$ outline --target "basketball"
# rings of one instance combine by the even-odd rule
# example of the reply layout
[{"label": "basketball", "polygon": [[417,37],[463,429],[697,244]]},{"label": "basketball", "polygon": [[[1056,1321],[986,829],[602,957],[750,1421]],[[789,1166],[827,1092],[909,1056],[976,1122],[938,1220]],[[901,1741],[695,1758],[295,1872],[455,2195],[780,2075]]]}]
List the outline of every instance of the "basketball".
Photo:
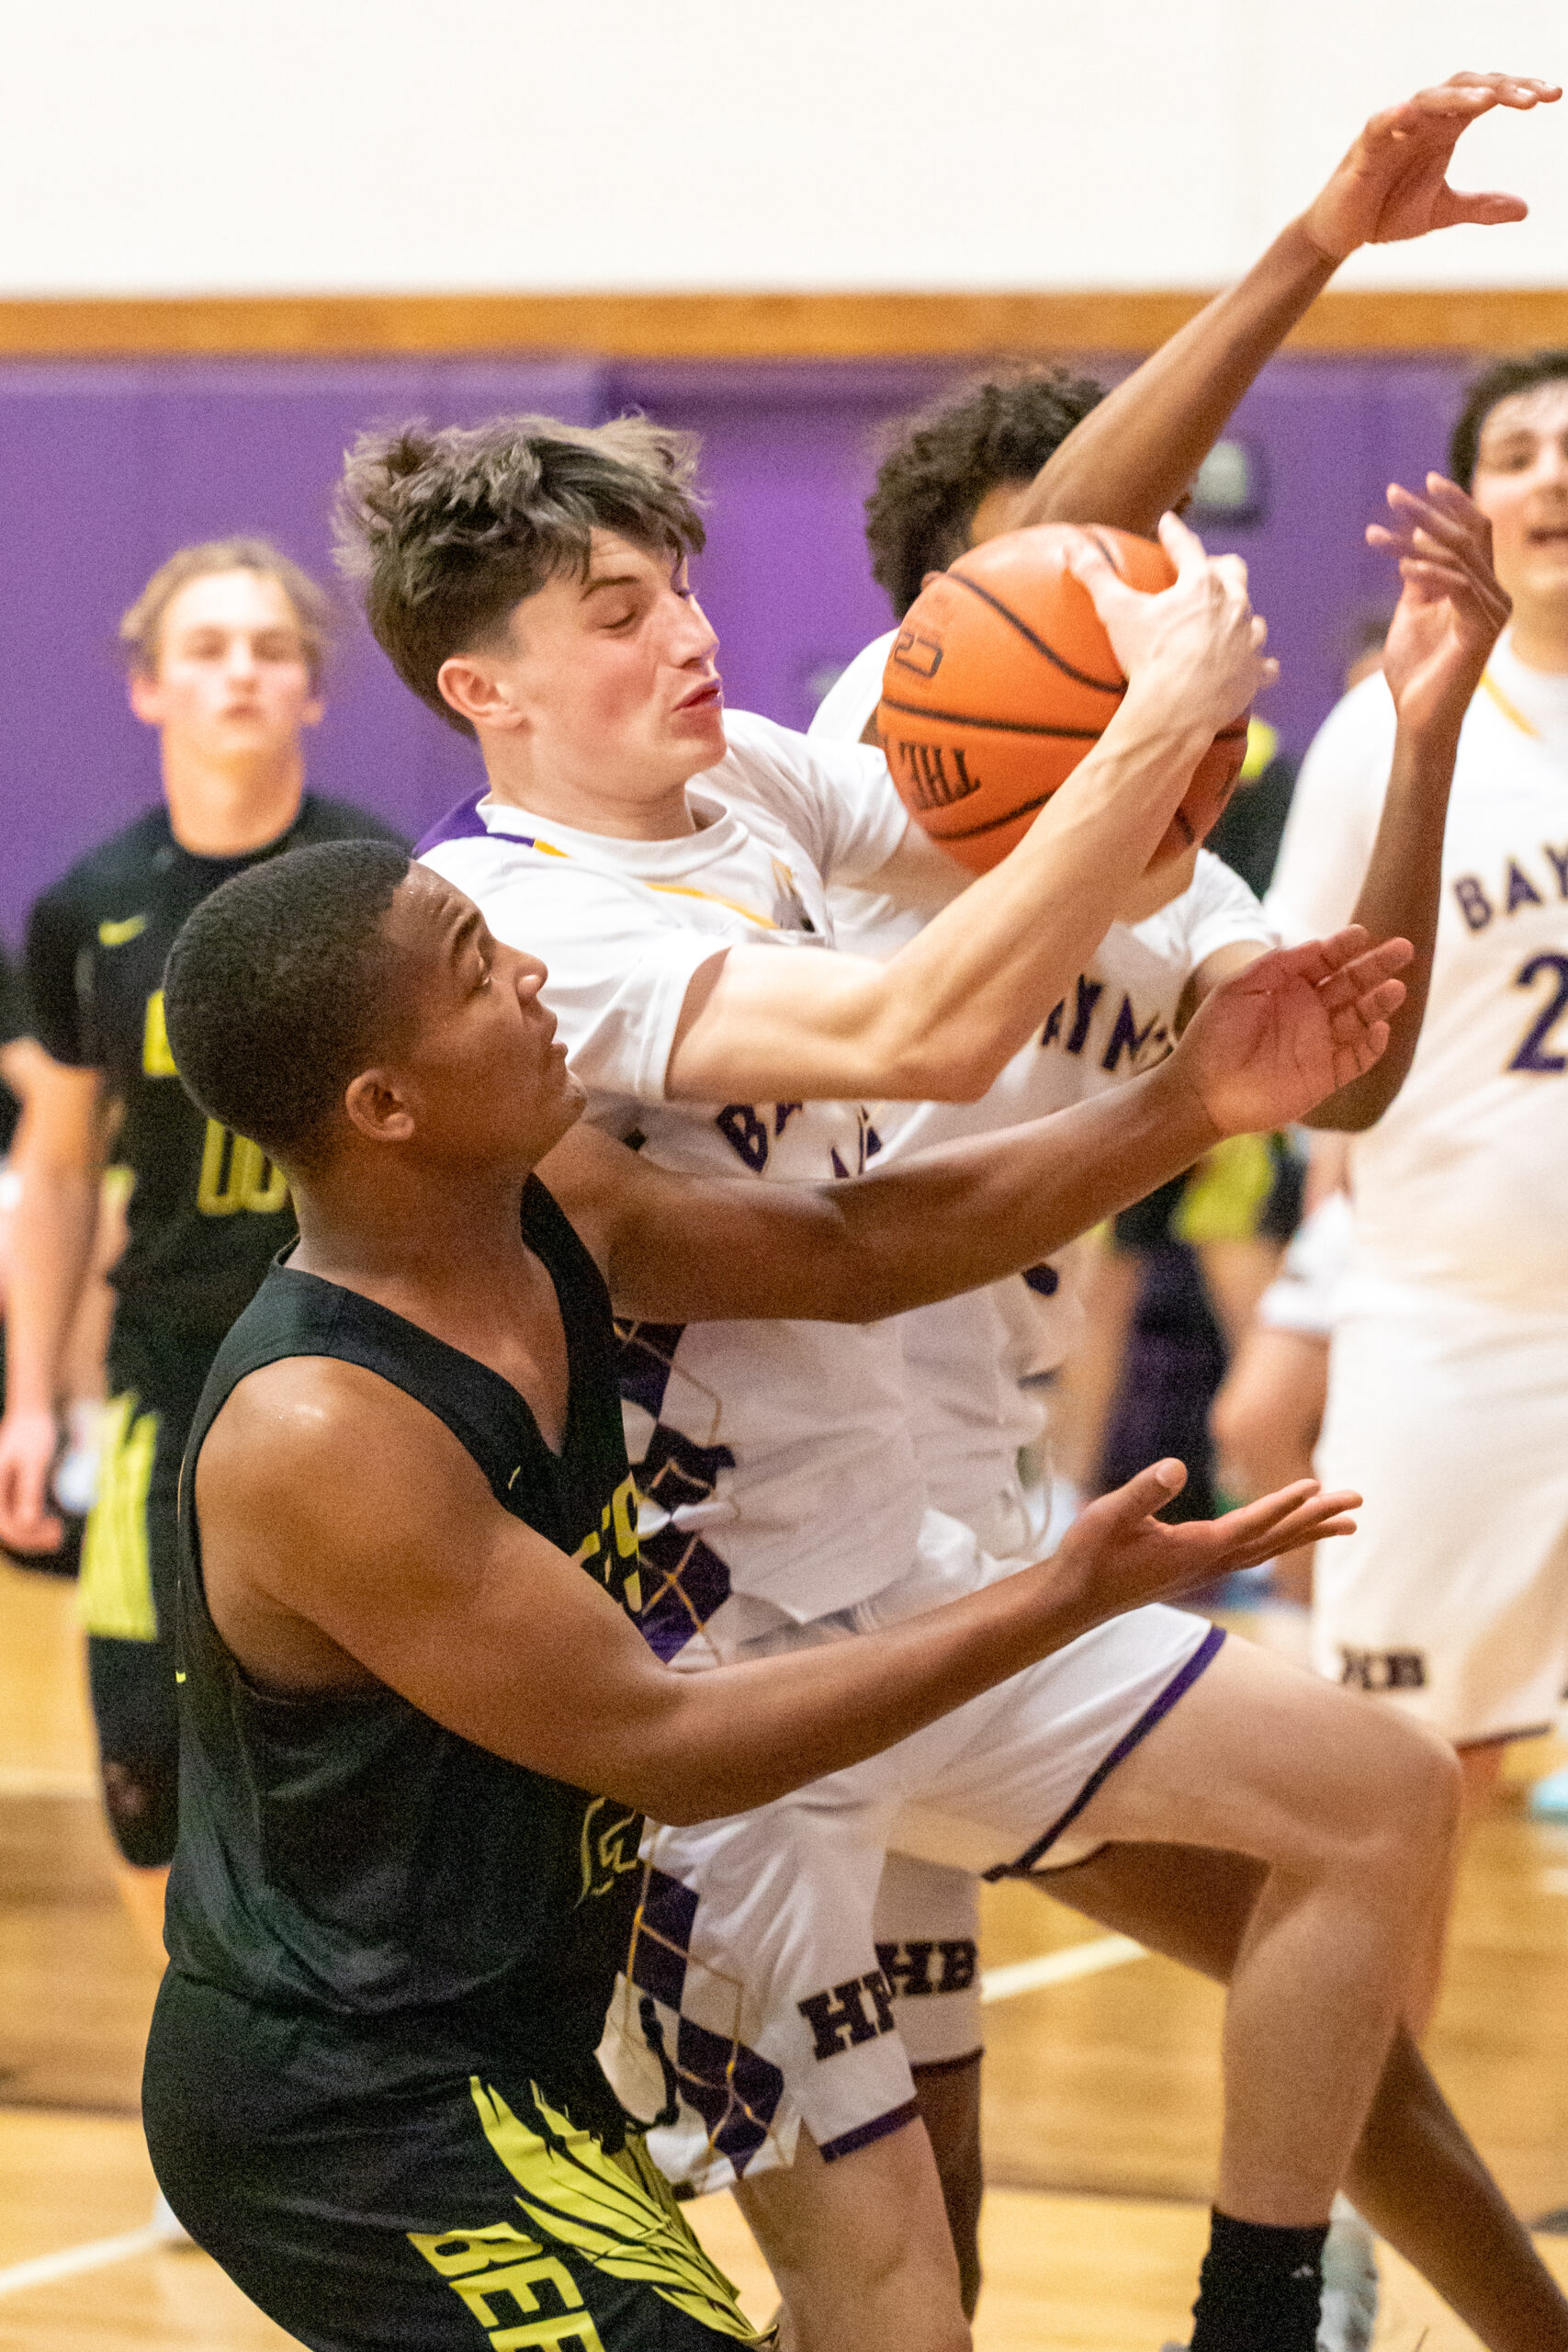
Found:
[{"label": "basketball", "polygon": [[[1074,533],[1065,526],[1044,525],[1008,533],[982,544],[928,582],[907,615],[886,662],[877,722],[898,793],[917,822],[959,862],[976,873],[987,871],[1014,846],[1042,807],[1100,737],[1127,687],[1088,591],[1066,567]],[[1202,759],[1156,854],[1156,864],[1201,842],[1226,805],[1246,752],[1246,713],[1221,732]],[[1129,585],[1154,594],[1172,584],[1176,570],[1161,545],[1124,531],[1098,526],[1092,534]]]}]

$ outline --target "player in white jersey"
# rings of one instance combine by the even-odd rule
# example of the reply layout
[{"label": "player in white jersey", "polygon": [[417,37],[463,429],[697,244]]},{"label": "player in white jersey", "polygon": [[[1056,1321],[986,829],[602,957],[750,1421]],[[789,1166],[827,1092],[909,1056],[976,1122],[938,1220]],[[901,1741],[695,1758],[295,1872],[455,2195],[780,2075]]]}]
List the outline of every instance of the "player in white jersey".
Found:
[{"label": "player in white jersey", "polygon": [[[1033,1012],[1139,873],[1210,727],[1150,721],[1156,697],[1235,699],[1236,663],[1258,660],[1236,577],[1169,525],[1182,576],[1166,598],[1137,598],[1083,559],[1131,679],[1124,717],[1001,869],[969,887],[960,923],[941,915],[886,968],[828,950],[825,871],[881,881],[931,871],[877,832],[871,803],[889,806],[883,763],[866,753],[829,760],[760,720],[719,729],[712,634],[691,604],[679,556],[698,534],[667,438],[631,425],[585,433],[514,422],[472,435],[402,435],[352,461],[349,505],[377,632],[411,685],[474,726],[492,782],[445,828],[431,862],[484,901],[493,928],[543,946],[558,975],[545,983],[600,1122],[671,1167],[745,1169],[765,1181],[852,1170],[879,1139],[843,1091],[979,1092],[1034,1028]],[[869,2271],[861,2340],[934,2345],[954,2340],[957,2282],[924,2137],[903,2130],[914,2110],[870,1930],[877,1859],[899,1812],[921,1838],[1002,1870],[1067,1859],[1075,1819],[1110,1785],[1121,1809],[1110,1837],[1235,1843],[1264,1862],[1247,1892],[1282,1932],[1248,1938],[1232,1983],[1233,2120],[1203,2293],[1212,2345],[1260,2312],[1295,2311],[1280,2344],[1311,2341],[1322,2223],[1300,2216],[1333,2188],[1374,2089],[1398,2141],[1424,2105],[1402,2042],[1376,2084],[1388,2030],[1345,2031],[1380,2005],[1390,2028],[1425,1970],[1445,1845],[1429,1747],[1353,1752],[1360,1712],[1315,1686],[1177,1612],[1151,1611],[1074,1646],[961,1736],[903,1746],[880,1775],[837,1775],[791,1807],[659,1837],[616,2065],[661,2047],[708,2178],[740,2170],[803,2343],[836,2338],[850,2270]],[[893,1430],[874,1330],[830,1367],[820,1350],[788,1365],[793,1409],[757,1410],[773,1372],[719,1328],[633,1331],[644,1368],[632,1430],[658,1510],[648,1633],[683,1666],[832,1639],[911,1614],[998,1573],[958,1523],[904,1503],[902,1563],[863,1506]],[[1535,2266],[1527,2297],[1568,2337],[1568,2316]],[[789,1545],[777,1515],[786,1483],[813,1541]],[[1159,666],[1175,635],[1184,641],[1179,686]]]},{"label": "player in white jersey", "polygon": [[[928,1104],[879,1114],[896,1152],[1049,1112],[1115,1086],[1169,1050],[1182,1014],[1272,944],[1269,924],[1251,890],[1202,849],[1145,879],[1070,990],[979,1104]],[[1081,1320],[1071,1252],[1019,1278],[901,1318],[916,1445],[931,1501],[970,1525],[994,1553],[1024,1548],[1031,1506],[1018,1471],[1020,1449],[1041,1442],[1044,1419],[1033,1382],[1063,1362]],[[976,1953],[979,1921],[976,1881],[894,1849],[885,1868],[875,1915],[877,1943],[934,2148],[964,2280],[978,2285],[980,2001],[976,1968],[917,1962],[926,1954]],[[869,507],[874,554],[897,548],[909,579],[930,568],[939,550],[919,538],[930,470],[919,463],[919,443],[935,444],[975,503],[967,526],[972,545],[1008,525],[1009,503],[983,469],[1005,418],[1009,462],[1047,458],[1064,387],[1017,379],[950,398],[889,453]],[[816,740],[870,741],[891,631],[851,662],[812,722]],[[1431,868],[1407,859],[1408,841],[1387,831],[1371,897],[1407,885],[1400,917],[1429,943],[1435,912]],[[1436,641],[1433,616],[1419,581],[1408,587],[1390,656],[1396,692],[1404,702]],[[919,921],[858,892],[840,896],[862,951],[888,953],[913,934]],[[1376,2291],[1365,2227],[1345,2213],[1333,2251],[1366,2304]],[[1370,1125],[1396,1093],[1403,1065],[1386,1057],[1368,1089],[1325,1117]],[[1427,716],[1440,746],[1474,683],[1474,662],[1460,665],[1441,707]],[[1415,823],[1441,833],[1442,796],[1415,794]],[[1075,1872],[1055,1874],[1052,1892],[1073,1902]],[[1087,408],[1089,385],[1065,388]]]},{"label": "player in white jersey", "polygon": [[[1356,1460],[1368,1510],[1345,1560],[1320,1560],[1314,1610],[1314,1659],[1320,1671],[1437,1726],[1459,1746],[1473,1802],[1494,1784],[1507,1741],[1551,1723],[1568,1679],[1568,354],[1498,367],[1475,387],[1455,436],[1454,467],[1493,524],[1497,573],[1514,600],[1514,619],[1463,721],[1442,861],[1442,910],[1426,1023],[1408,1080],[1390,1112],[1348,1151],[1355,1240],[1350,1271],[1337,1295],[1321,1461]],[[1303,767],[1269,907],[1288,935],[1311,931],[1355,897],[1384,792],[1393,712],[1377,676],[1354,688],[1325,722]]]}]

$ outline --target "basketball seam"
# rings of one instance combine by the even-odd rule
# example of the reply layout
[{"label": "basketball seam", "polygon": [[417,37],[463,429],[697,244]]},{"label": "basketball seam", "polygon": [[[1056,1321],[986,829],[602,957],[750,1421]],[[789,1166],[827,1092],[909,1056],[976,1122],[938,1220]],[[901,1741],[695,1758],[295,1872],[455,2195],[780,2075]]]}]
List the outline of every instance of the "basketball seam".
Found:
[{"label": "basketball seam", "polygon": [[954,569],[946,575],[985,602],[1010,624],[1044,658],[1072,681],[1097,691],[1120,696],[1125,693],[1127,681],[1122,677],[1112,683],[1095,678],[1077,668],[1059,654],[997,596],[958,571]]},{"label": "basketball seam", "polygon": [[944,830],[939,832],[932,829],[932,837],[943,842],[967,840],[991,831],[997,830],[1044,807],[1054,794],[1048,793],[1017,805],[1000,817],[958,831]]},{"label": "basketball seam", "polygon": [[1100,741],[1103,730],[1095,729],[1054,728],[1027,723],[982,718],[969,715],[897,701],[884,695],[881,707],[925,719],[931,719],[980,730],[1013,732],[1025,735],[1089,741]]}]

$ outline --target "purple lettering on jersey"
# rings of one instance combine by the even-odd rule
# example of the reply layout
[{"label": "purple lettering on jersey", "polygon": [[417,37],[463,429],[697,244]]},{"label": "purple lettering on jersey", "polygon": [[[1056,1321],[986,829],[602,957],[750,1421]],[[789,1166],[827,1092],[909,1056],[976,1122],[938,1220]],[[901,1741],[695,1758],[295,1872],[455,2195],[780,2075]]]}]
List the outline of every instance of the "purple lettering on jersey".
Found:
[{"label": "purple lettering on jersey", "polygon": [[1544,854],[1551,865],[1559,885],[1560,898],[1568,899],[1568,845],[1560,851],[1544,842],[1542,848]]},{"label": "purple lettering on jersey", "polygon": [[488,828],[478,813],[479,803],[489,795],[490,786],[487,781],[445,814],[417,842],[415,855],[421,857],[437,847],[459,839],[488,836]]},{"label": "purple lettering on jersey", "polygon": [[1041,1037],[1042,1047],[1046,1047],[1060,1039],[1066,1007],[1066,999],[1057,1001],[1048,1018]]},{"label": "purple lettering on jersey", "polygon": [[1478,932],[1485,928],[1493,917],[1494,910],[1478,878],[1472,876],[1455,876],[1452,887],[1461,912],[1471,932]]},{"label": "purple lettering on jersey", "polygon": [[1097,981],[1090,982],[1080,975],[1077,981],[1077,1001],[1074,1024],[1066,1043],[1066,1051],[1075,1056],[1081,1054],[1088,1036],[1090,1022],[1097,1003],[1103,991],[1103,983]]},{"label": "purple lettering on jersey", "polygon": [[1510,858],[1507,869],[1507,889],[1506,911],[1510,913],[1522,904],[1542,905],[1546,902],[1516,861]]},{"label": "purple lettering on jersey", "polygon": [[1123,1049],[1127,1053],[1130,1069],[1135,1069],[1141,1053],[1158,1024],[1157,1010],[1140,1031],[1129,998],[1124,996],[1100,1067],[1109,1073],[1115,1073]]}]

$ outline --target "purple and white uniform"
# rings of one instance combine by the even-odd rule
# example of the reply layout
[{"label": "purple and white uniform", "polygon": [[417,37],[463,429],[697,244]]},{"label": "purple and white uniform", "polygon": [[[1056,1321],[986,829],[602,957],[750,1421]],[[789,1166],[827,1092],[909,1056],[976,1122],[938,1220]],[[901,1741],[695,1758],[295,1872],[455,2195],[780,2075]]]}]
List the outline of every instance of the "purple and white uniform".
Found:
[{"label": "purple and white uniform", "polygon": [[[1073,1821],[1100,1780],[1204,1668],[1219,1642],[1203,1620],[1156,1607],[1119,1619],[881,1756],[752,1814],[649,1836],[649,1881],[631,1958],[601,2053],[624,2098],[645,2114],[663,2105],[666,2064],[681,2089],[679,2121],[654,2135],[656,2157],[671,2177],[707,2188],[791,2157],[801,2121],[829,2159],[899,2126],[912,2115],[912,2085],[872,1917],[886,1845],[970,1872],[1046,1870],[1069,1858]],[[879,752],[813,744],[757,717],[730,714],[728,757],[690,787],[698,830],[676,842],[637,842],[580,832],[479,797],[436,831],[421,854],[479,905],[495,934],[542,957],[550,974],[542,992],[588,1095],[588,1117],[672,1169],[764,1182],[818,1182],[859,1172],[884,1149],[874,1107],[849,1102],[697,1104],[665,1099],[664,1076],[685,990],[701,965],[732,943],[793,955],[833,952],[829,884],[873,881],[907,826]],[[644,1499],[645,1634],[682,1670],[842,1637],[906,1617],[1007,1572],[959,1521],[930,1507],[909,1424],[902,1335],[896,1324],[750,1323],[626,1327],[623,1382],[629,1449]]]}]

